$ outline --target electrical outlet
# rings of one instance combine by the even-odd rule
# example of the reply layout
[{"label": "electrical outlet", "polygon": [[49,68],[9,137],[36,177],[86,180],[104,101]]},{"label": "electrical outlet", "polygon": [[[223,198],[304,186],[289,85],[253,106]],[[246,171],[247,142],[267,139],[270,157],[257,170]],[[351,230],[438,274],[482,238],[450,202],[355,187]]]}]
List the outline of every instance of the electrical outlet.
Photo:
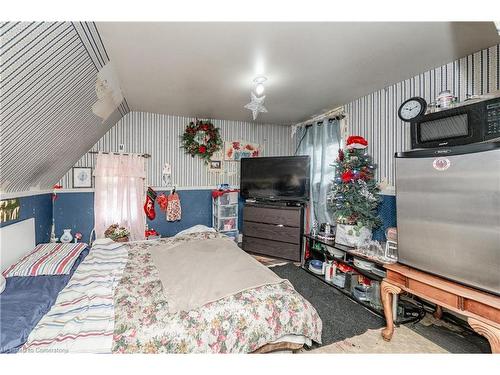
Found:
[{"label": "electrical outlet", "polygon": [[118,146],[119,150],[119,152],[123,152],[125,148],[125,145],[123,144],[119,144],[119,148]]}]

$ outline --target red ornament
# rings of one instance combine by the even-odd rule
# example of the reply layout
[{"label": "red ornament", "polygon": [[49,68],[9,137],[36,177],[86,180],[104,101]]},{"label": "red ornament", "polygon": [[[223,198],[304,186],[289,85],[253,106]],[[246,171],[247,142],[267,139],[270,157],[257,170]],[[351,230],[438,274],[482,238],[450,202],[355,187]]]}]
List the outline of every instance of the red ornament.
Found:
[{"label": "red ornament", "polygon": [[354,173],[353,175],[352,171],[345,171],[341,176],[342,181],[345,183],[349,182],[350,181],[354,178]]},{"label": "red ornament", "polygon": [[199,145],[198,152],[202,154],[204,154],[205,153],[207,149],[206,146],[202,146],[204,145],[200,146]]}]

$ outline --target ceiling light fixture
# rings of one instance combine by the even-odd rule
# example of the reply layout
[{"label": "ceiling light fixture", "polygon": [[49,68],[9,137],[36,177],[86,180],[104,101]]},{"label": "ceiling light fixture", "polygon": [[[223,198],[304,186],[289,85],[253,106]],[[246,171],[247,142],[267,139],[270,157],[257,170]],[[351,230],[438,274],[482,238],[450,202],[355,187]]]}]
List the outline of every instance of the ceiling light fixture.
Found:
[{"label": "ceiling light fixture", "polygon": [[264,113],[268,112],[264,105],[265,96],[257,97],[252,91],[251,93],[251,102],[245,105],[244,108],[248,109],[252,112],[253,120],[255,121],[257,117],[260,112]]},{"label": "ceiling light fixture", "polygon": [[264,76],[259,76],[254,79],[255,87],[255,93],[259,96],[263,94],[265,90],[264,83],[268,79]]}]

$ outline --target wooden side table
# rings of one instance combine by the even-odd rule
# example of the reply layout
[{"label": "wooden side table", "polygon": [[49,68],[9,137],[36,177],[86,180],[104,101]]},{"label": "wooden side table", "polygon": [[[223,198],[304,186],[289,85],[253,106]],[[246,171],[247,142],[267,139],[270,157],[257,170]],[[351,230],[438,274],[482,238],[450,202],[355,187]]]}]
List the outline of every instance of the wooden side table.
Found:
[{"label": "wooden side table", "polygon": [[392,303],[393,295],[397,295],[403,290],[439,305],[436,318],[441,316],[441,307],[454,311],[467,317],[469,324],[474,331],[488,339],[493,353],[500,353],[500,297],[452,282],[442,278],[399,264],[385,265],[387,276],[381,283],[381,295],[387,327],[382,330],[382,337],[387,341],[391,340],[394,330]]}]

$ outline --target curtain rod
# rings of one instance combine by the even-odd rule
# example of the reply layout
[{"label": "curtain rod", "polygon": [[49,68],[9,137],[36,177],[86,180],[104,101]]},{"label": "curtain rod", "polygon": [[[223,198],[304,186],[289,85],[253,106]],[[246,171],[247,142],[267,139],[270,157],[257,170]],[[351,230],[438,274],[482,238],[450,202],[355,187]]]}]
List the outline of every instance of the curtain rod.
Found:
[{"label": "curtain rod", "polygon": [[336,108],[331,110],[305,121],[292,125],[295,128],[306,125],[311,124],[311,125],[318,121],[322,120],[328,117],[341,119],[345,117],[345,111],[343,107],[338,107]]},{"label": "curtain rod", "polygon": [[[97,154],[101,153],[106,154],[125,155],[133,155],[133,153],[127,153],[113,152],[95,151],[89,151],[90,154]],[[145,153],[143,154],[137,154],[137,155],[145,158],[149,158],[152,156],[149,154]]]}]

